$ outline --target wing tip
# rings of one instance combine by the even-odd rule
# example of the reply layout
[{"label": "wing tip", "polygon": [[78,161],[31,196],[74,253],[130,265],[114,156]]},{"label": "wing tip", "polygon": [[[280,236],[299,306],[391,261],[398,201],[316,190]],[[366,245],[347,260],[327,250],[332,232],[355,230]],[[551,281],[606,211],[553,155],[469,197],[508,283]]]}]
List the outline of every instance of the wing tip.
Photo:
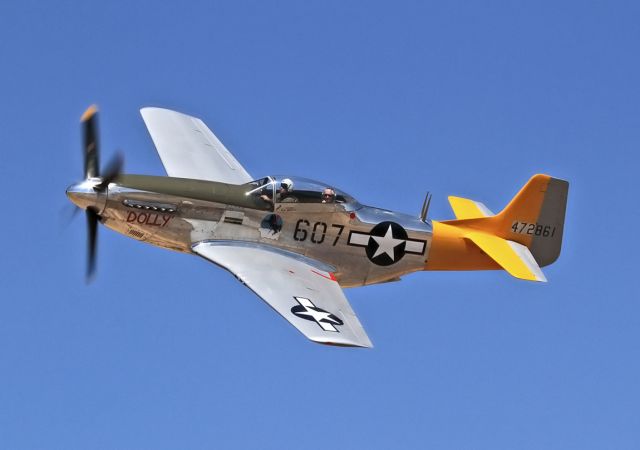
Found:
[{"label": "wing tip", "polygon": [[197,117],[178,111],[167,108],[162,107],[150,106],[146,106],[139,109],[140,113],[145,120],[150,117],[155,113],[159,114],[184,116],[193,119],[198,119]]},{"label": "wing tip", "polygon": [[371,341],[365,336],[362,341],[348,340],[333,340],[330,338],[308,338],[313,342],[320,344],[329,346],[342,347],[367,348],[372,348],[374,347]]},{"label": "wing tip", "polygon": [[345,343],[330,342],[314,341],[316,343],[328,346],[339,347],[363,348],[365,348],[369,349],[375,347],[371,344],[367,344]]},{"label": "wing tip", "polygon": [[152,106],[147,106],[140,108],[140,112],[143,117],[155,111],[172,111],[165,108]]}]

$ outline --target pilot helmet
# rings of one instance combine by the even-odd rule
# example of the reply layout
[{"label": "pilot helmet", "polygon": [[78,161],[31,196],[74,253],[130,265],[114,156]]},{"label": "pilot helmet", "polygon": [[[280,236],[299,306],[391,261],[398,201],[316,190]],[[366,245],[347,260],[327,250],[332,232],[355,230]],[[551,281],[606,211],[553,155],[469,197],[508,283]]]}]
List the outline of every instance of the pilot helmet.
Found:
[{"label": "pilot helmet", "polygon": [[281,182],[281,187],[282,187],[289,191],[293,190],[293,182],[292,180],[288,178],[284,178]]}]

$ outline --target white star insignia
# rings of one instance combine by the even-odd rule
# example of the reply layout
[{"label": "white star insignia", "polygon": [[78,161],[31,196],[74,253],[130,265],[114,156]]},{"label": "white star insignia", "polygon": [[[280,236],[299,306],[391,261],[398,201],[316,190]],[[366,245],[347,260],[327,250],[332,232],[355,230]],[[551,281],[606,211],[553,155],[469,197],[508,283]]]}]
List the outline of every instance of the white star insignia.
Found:
[{"label": "white star insignia", "polygon": [[325,311],[325,312],[318,311],[310,308],[306,308],[306,311],[304,312],[299,313],[299,315],[303,315],[309,317],[310,317],[317,322],[319,322],[324,319],[329,319],[327,320],[332,321],[331,317],[331,314]]},{"label": "white star insignia", "polygon": [[385,253],[393,260],[395,260],[395,256],[394,251],[397,246],[405,242],[405,240],[393,238],[392,227],[390,224],[384,237],[376,236],[370,236],[375,240],[378,245],[378,247],[372,258],[374,258],[384,253]]}]

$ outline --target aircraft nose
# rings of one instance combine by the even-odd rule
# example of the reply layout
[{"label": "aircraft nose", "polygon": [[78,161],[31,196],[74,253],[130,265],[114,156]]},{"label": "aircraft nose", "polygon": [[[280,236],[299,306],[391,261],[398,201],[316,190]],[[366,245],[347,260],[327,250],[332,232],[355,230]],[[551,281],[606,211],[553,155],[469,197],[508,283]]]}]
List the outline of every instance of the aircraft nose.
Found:
[{"label": "aircraft nose", "polygon": [[66,190],[66,194],[71,201],[77,206],[82,209],[85,209],[90,206],[95,206],[98,201],[98,194],[94,188],[95,184],[85,179],[84,181],[70,185]]}]

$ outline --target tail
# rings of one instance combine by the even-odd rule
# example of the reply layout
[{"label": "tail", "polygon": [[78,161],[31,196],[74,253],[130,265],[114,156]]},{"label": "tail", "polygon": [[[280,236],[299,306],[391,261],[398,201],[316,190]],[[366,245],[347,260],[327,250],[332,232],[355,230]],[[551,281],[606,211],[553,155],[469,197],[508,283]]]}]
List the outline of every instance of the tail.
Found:
[{"label": "tail", "polygon": [[[533,176],[504,209],[494,216],[483,204],[451,196],[450,201],[458,220],[434,222],[434,234],[430,255],[425,268],[435,270],[453,270],[461,267],[466,270],[497,268],[501,267],[515,277],[538,281],[547,281],[539,268],[554,263],[560,255],[569,182],[545,175],[538,174]],[[475,247],[461,246],[460,239],[474,243]],[[458,253],[464,248],[465,255],[445,255],[452,251]],[[460,267],[451,267],[452,264]]]},{"label": "tail", "polygon": [[529,181],[503,210],[486,225],[498,236],[525,245],[529,250],[539,265],[543,267],[555,262],[560,254],[562,241],[569,182],[545,175],[538,174],[532,177]]}]

